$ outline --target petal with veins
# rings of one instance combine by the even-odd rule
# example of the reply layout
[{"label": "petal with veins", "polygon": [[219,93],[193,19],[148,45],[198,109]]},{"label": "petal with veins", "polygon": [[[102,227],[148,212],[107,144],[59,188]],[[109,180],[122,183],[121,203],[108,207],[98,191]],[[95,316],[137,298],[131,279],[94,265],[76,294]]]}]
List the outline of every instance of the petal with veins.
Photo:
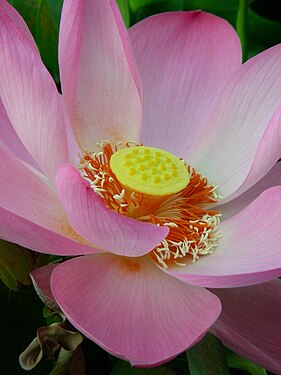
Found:
[{"label": "petal with veins", "polygon": [[94,256],[87,256],[76,258],[59,265],[52,274],[51,281],[52,290],[57,302],[69,320],[78,330],[113,354],[131,362],[134,366],[150,367],[168,360],[197,342],[202,337],[217,318],[220,312],[220,301],[212,294],[203,288],[193,287],[168,276],[160,270],[147,258],[128,258],[105,254]]},{"label": "petal with veins", "polygon": [[133,56],[128,35],[117,6],[113,0],[65,0],[61,20],[59,50],[61,73],[62,89],[63,95],[70,119],[73,123],[73,129],[81,149],[96,150],[96,143],[106,140],[115,143],[121,141],[138,141],[142,119],[141,84]]},{"label": "petal with veins", "polygon": [[133,256],[140,256],[150,251],[164,239],[168,233],[169,229],[163,226],[159,226],[135,220],[117,213],[112,210],[107,208],[100,198],[90,186],[88,182],[82,178],[79,172],[71,165],[64,165],[59,169],[56,180],[58,194],[69,220],[74,229],[85,239],[98,247],[120,255]]},{"label": "petal with veins", "polygon": [[213,254],[202,257],[196,262],[185,267],[169,269],[166,272],[184,281],[195,285],[219,288],[225,288],[258,284],[272,279],[281,275],[281,254],[280,250],[281,234],[280,228],[281,216],[281,185],[267,190],[241,212],[220,224],[219,228],[222,236],[218,241],[218,245]]},{"label": "petal with veins", "polygon": [[280,355],[281,339],[281,280],[277,280],[255,286],[222,290],[215,289],[211,291],[220,298],[222,305],[222,313],[212,329],[212,332],[219,337],[226,346],[250,360],[255,362],[276,374],[281,374],[281,359]]}]

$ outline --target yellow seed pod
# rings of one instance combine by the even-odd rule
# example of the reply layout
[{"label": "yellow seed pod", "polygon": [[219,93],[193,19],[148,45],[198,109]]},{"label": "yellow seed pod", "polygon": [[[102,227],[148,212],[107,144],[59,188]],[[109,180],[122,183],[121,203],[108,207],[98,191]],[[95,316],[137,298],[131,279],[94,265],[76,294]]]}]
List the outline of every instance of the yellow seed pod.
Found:
[{"label": "yellow seed pod", "polygon": [[190,177],[186,167],[180,159],[169,152],[154,147],[139,146],[124,148],[119,150],[111,156],[110,163],[110,168],[116,176],[119,181],[124,187],[128,187],[134,191],[155,196],[164,196],[174,194],[184,189],[189,183]]}]

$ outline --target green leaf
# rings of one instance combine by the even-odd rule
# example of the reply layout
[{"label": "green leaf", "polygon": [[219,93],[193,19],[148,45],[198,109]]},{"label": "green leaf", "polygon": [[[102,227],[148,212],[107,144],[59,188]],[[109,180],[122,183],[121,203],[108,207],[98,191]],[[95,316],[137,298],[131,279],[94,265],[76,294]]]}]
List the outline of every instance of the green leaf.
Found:
[{"label": "green leaf", "polygon": [[46,66],[51,73],[56,82],[59,83],[58,51],[58,40],[59,26],[61,11],[63,0],[41,0],[41,6],[39,10],[37,22],[36,33],[36,41],[42,58]]},{"label": "green leaf", "polygon": [[249,374],[254,375],[267,375],[267,371],[254,363],[227,349],[226,349],[225,353],[226,353],[227,362],[229,367],[234,368],[235,368],[247,371]]},{"label": "green leaf", "polygon": [[226,360],[222,343],[214,336],[208,333],[202,340],[186,352],[190,373],[192,375],[229,375],[229,371]]},{"label": "green leaf", "polygon": [[147,369],[133,368],[129,363],[120,360],[117,365],[111,373],[111,375],[125,375],[123,374],[130,375],[176,375],[176,372],[172,369],[166,366],[161,366],[153,368]]},{"label": "green leaf", "polygon": [[0,240],[0,278],[4,283],[8,287],[13,290],[17,291],[21,284],[26,285],[30,285],[30,281],[29,274],[33,269],[44,263],[46,256],[38,254],[29,250],[23,248],[18,245],[10,243],[6,241]]},{"label": "green leaf", "polygon": [[129,0],[117,0],[117,3],[121,12],[122,16],[127,28],[129,28],[130,24],[130,15]]}]

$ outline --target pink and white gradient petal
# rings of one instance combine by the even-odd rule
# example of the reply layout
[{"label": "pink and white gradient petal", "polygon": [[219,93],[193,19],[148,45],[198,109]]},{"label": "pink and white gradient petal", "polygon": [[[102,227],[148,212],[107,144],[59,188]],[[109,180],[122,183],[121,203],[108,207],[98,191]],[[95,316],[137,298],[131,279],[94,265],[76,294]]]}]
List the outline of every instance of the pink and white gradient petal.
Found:
[{"label": "pink and white gradient petal", "polygon": [[120,255],[133,256],[140,256],[151,250],[165,238],[169,231],[167,227],[155,225],[135,220],[119,214],[114,211],[107,208],[100,197],[95,193],[88,183],[72,165],[68,164],[60,167],[56,180],[57,192],[70,222],[74,229],[84,238],[96,246],[103,249]]},{"label": "pink and white gradient petal", "polygon": [[46,175],[52,179],[54,177],[58,164],[68,161],[67,142],[64,121],[62,101],[54,83],[52,78],[43,64],[37,51],[35,51],[32,42],[21,29],[20,30],[7,14],[0,7],[0,20],[1,24],[0,33],[1,52],[0,57],[0,96],[8,116],[17,134],[24,145]]},{"label": "pink and white gradient petal", "polygon": [[262,179],[248,190],[236,198],[222,205],[220,205],[216,208],[222,213],[222,220],[226,220],[234,215],[238,213],[242,210],[258,197],[262,192],[272,187],[276,186],[281,185],[281,162],[278,162]]},{"label": "pink and white gradient petal", "polygon": [[281,359],[280,355],[281,339],[281,280],[275,280],[267,283],[255,286],[222,290],[212,290],[220,299],[222,303],[222,313],[212,328],[212,333],[219,337],[226,346],[243,356],[269,370],[276,374],[281,374]]},{"label": "pink and white gradient petal", "polygon": [[114,355],[131,362],[133,366],[146,367],[154,366],[172,358],[197,342],[207,331],[220,314],[220,301],[211,293],[203,288],[193,287],[168,276],[160,270],[147,258],[126,258],[113,256],[109,254],[101,254],[96,256],[88,256],[76,258],[61,264],[52,272],[51,283],[52,292],[58,304],[71,323],[81,332]]},{"label": "pink and white gradient petal", "polygon": [[64,0],[61,22],[59,46],[59,56],[61,72],[62,91],[69,117],[73,124],[74,133],[81,149],[97,150],[96,144],[105,140],[115,143],[121,141],[138,141],[142,120],[142,91],[141,84],[131,49],[129,37],[118,8],[115,2],[111,0]]},{"label": "pink and white gradient petal", "polygon": [[0,176],[0,206],[6,210],[54,232],[59,232],[60,222],[68,222],[59,200],[54,191],[48,186],[43,177],[41,178],[36,174],[27,166],[14,156],[4,147],[0,145],[0,157],[1,161]]},{"label": "pink and white gradient petal", "polygon": [[237,190],[231,195],[226,198],[225,201],[229,201],[241,195],[255,184],[269,172],[271,168],[275,165],[277,160],[281,157],[281,104],[276,110],[267,127],[258,146],[255,157],[248,174],[243,182]]},{"label": "pink and white gradient petal", "polygon": [[[190,159],[191,164],[201,173],[207,176],[214,184],[219,186],[219,191],[223,198],[227,198],[239,188],[246,178],[257,156],[257,162],[263,173],[261,174],[259,170],[255,171],[256,178],[252,175],[250,187],[270,169],[278,159],[276,151],[278,147],[274,144],[274,149],[272,156],[275,160],[270,157],[261,162],[261,157],[256,154],[262,141],[262,147],[275,136],[280,148],[280,140],[276,136],[281,123],[276,124],[276,118],[271,124],[271,119],[276,113],[281,101],[281,45],[277,45],[248,60],[232,77],[226,86],[217,97],[212,110],[205,119],[208,124],[196,145]],[[268,126],[273,126],[274,131],[268,131]]]},{"label": "pink and white gradient petal", "polygon": [[13,127],[8,117],[5,109],[0,98],[0,145],[4,146],[14,155],[18,158],[26,162],[34,167],[34,168],[39,169],[37,164],[32,157],[20,140]]},{"label": "pink and white gradient petal", "polygon": [[179,156],[189,158],[190,149],[198,135],[203,132],[203,123],[200,129],[198,124],[202,116],[211,106],[216,95],[224,83],[241,64],[241,51],[239,39],[233,28],[225,21],[211,14],[195,11],[197,12],[176,12],[157,15],[148,18],[134,25],[129,31],[143,84],[144,96],[144,124],[141,139],[145,144],[165,149]]},{"label": "pink and white gradient petal", "polygon": [[201,286],[219,288],[227,288],[257,284],[265,282],[277,277],[281,275],[281,254],[280,250],[281,236],[280,228],[281,216],[281,186],[268,189],[264,192],[253,202],[242,211],[236,215],[225,221],[219,226],[222,236],[218,241],[218,245],[213,254],[201,257],[199,261],[189,264],[185,267],[169,269],[165,272],[188,283]]},{"label": "pink and white gradient petal", "polygon": [[69,226],[69,232],[66,231],[65,236],[44,228],[18,216],[0,207],[0,238],[7,241],[18,244],[22,246],[38,252],[57,255],[67,256],[71,256],[96,253],[100,253],[101,251],[85,243],[79,242],[81,240]]}]

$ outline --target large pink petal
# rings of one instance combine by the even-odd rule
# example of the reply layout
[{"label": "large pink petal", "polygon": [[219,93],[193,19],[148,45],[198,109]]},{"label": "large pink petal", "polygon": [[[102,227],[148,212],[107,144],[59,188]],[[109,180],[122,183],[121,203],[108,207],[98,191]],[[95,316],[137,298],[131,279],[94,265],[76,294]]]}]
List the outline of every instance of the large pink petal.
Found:
[{"label": "large pink petal", "polygon": [[223,290],[213,290],[214,293],[218,295],[222,303],[222,313],[212,329],[212,332],[220,338],[226,346],[243,356],[255,362],[273,372],[277,374],[281,374],[281,358],[280,354],[281,340],[281,280],[276,280],[261,285],[248,287]]},{"label": "large pink petal", "polygon": [[266,174],[274,165],[281,155],[281,104],[276,111],[268,124],[259,144],[257,149],[256,154],[248,174],[243,182],[235,192],[225,199],[228,201],[240,195],[250,188]]},{"label": "large pink petal", "polygon": [[[248,188],[252,185],[272,167],[280,155],[280,122],[279,115],[276,111],[281,101],[281,44],[262,53],[248,61],[238,70],[221,93],[214,104],[213,109],[204,120],[208,125],[194,149],[190,159],[193,165],[220,188],[220,192],[224,198],[230,195],[239,188],[246,178],[254,162],[256,162],[255,171],[248,182]],[[271,141],[275,138],[271,155],[264,157],[263,150],[271,151]]]},{"label": "large pink petal", "polygon": [[0,98],[0,145],[3,145],[9,150],[17,157],[22,160],[23,160],[37,169],[38,169],[37,163],[36,163],[20,140],[13,127],[8,117],[5,109]]},{"label": "large pink petal", "polygon": [[84,238],[88,241],[103,249],[120,255],[133,256],[139,256],[144,254],[151,250],[160,243],[163,238],[169,233],[167,227],[162,226],[158,226],[135,220],[119,214],[112,210],[108,209],[97,194],[93,190],[88,182],[82,178],[80,174],[72,165],[68,164],[61,167],[58,172],[56,180],[56,185],[60,199],[71,224],[76,231]]},{"label": "large pink petal", "polygon": [[119,141],[138,140],[142,118],[141,85],[131,50],[130,42],[116,3],[112,0],[65,0],[62,13],[59,45],[60,49],[59,53],[62,90],[69,116],[73,124],[73,128],[79,144],[82,149],[86,148],[90,150],[96,149],[96,143],[106,140],[114,143]]},{"label": "large pink petal", "polygon": [[58,164],[68,161],[66,135],[64,121],[62,100],[50,75],[44,66],[38,54],[34,49],[33,44],[27,36],[7,14],[0,7],[0,20],[1,24],[0,33],[1,52],[0,57],[0,95],[8,116],[22,142],[41,168],[44,173],[52,178],[54,177]]},{"label": "large pink petal", "polygon": [[16,158],[2,146],[0,144],[0,158],[1,162],[0,175],[0,206],[5,209],[36,224],[56,232],[61,232],[60,223],[67,222],[63,209],[55,193],[45,182],[45,181],[36,174],[29,168]]},{"label": "large pink petal", "polygon": [[107,254],[102,254],[95,256],[88,256],[76,258],[59,265],[54,271],[51,278],[51,288],[57,302],[71,323],[85,335],[113,354],[131,362],[135,366],[149,367],[164,362],[196,343],[205,333],[217,318],[220,312],[220,302],[217,298],[205,289],[188,285],[166,275],[153,265],[149,258],[125,258]]},{"label": "large pink petal", "polygon": [[226,21],[213,15],[198,11],[196,12],[182,12],[162,14],[151,17],[137,24],[130,29],[130,34],[141,76],[144,92],[144,125],[141,140],[146,144],[166,149],[178,155],[189,158],[190,148],[199,134],[203,132],[203,127],[198,127],[199,121],[204,113],[210,108],[215,96],[225,81],[241,64],[241,52],[239,40],[234,30]]},{"label": "large pink petal", "polygon": [[218,288],[227,287],[245,286],[265,282],[277,277],[281,275],[281,253],[280,249],[281,237],[281,185],[267,190],[241,212],[220,224],[220,229],[222,236],[218,241],[218,246],[212,255],[203,256],[197,261],[184,267],[177,267],[167,271],[170,274],[182,280],[195,285]]},{"label": "large pink petal", "polygon": [[217,209],[221,211],[222,215],[222,220],[225,220],[238,213],[248,205],[255,199],[264,191],[269,188],[274,186],[281,185],[281,162],[278,162],[260,181],[251,188],[241,195],[234,199],[229,202],[217,207]]},{"label": "large pink petal", "polygon": [[30,249],[36,251],[49,254],[68,256],[96,253],[100,252],[100,251],[90,246],[75,241],[75,235],[69,227],[69,237],[73,237],[74,241],[64,236],[51,231],[18,216],[0,207],[0,238],[10,242],[16,243],[22,246]]}]

